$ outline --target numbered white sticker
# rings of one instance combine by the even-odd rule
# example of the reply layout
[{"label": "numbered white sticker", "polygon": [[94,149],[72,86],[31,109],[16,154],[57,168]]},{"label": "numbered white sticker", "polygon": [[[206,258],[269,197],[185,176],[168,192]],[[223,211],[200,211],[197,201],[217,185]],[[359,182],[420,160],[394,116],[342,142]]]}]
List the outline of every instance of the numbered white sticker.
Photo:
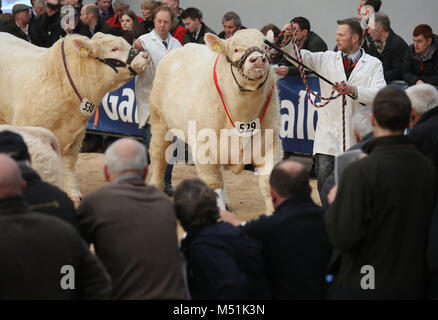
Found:
[{"label": "numbered white sticker", "polygon": [[235,123],[235,129],[237,132],[239,136],[251,136],[257,133],[260,128],[261,127],[259,118],[257,118],[249,122],[245,123],[237,121]]},{"label": "numbered white sticker", "polygon": [[84,98],[80,106],[80,110],[83,115],[87,116],[91,116],[94,112],[96,108],[95,104],[91,103],[87,98]]}]

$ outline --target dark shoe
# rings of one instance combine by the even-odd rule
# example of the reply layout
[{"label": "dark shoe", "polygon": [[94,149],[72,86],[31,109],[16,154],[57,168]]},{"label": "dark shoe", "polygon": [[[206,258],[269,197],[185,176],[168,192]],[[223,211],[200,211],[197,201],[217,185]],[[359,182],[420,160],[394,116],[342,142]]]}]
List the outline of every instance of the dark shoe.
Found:
[{"label": "dark shoe", "polygon": [[166,186],[164,190],[164,194],[165,192],[169,197],[173,197],[174,192],[174,188],[173,190],[172,186]]}]

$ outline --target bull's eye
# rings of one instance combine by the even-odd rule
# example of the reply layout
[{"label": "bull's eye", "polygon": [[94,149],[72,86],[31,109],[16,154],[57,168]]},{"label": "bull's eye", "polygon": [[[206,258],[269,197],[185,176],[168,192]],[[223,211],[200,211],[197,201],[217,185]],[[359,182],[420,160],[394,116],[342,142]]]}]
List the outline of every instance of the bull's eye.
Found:
[{"label": "bull's eye", "polygon": [[119,51],[118,50],[118,48],[114,48],[110,51],[115,52]]},{"label": "bull's eye", "polygon": [[235,49],[234,52],[236,53],[240,50],[237,49]]}]

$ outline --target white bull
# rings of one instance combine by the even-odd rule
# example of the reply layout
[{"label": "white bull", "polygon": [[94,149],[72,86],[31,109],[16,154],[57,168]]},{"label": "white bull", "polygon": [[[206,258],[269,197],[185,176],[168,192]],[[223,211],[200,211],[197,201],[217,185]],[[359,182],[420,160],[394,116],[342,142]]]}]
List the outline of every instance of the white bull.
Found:
[{"label": "white bull", "polygon": [[[268,213],[272,210],[269,189],[268,178],[273,166],[281,157],[281,149],[279,137],[280,115],[275,75],[265,55],[266,49],[263,34],[253,28],[236,32],[229,40],[222,40],[210,33],[205,36],[206,45],[190,44],[167,54],[158,65],[149,102],[151,115],[151,155],[152,169],[151,184],[163,189],[163,175],[166,165],[166,149],[172,143],[166,133],[171,130],[191,146],[196,165],[198,176],[213,188],[223,190],[224,186],[221,165],[228,165],[236,175],[243,170],[245,159],[256,166],[260,185]],[[255,127],[259,128],[253,136],[243,138],[236,135],[238,131],[250,135]],[[260,148],[259,152],[251,152],[251,142]],[[231,137],[223,137],[226,132],[238,140],[233,144]],[[233,155],[234,151],[238,154],[237,162]],[[261,124],[256,119],[262,119]]]},{"label": "white bull", "polygon": [[21,127],[9,125],[0,125],[0,131],[11,131],[21,135],[27,146],[31,159],[31,165],[40,175],[41,179],[62,189],[64,185],[64,172],[59,143],[54,135],[47,129],[39,127]]},{"label": "white bull", "polygon": [[0,123],[22,126],[39,126],[49,129],[58,139],[61,149],[65,173],[64,190],[77,202],[81,195],[78,188],[74,168],[85,132],[87,122],[105,94],[118,88],[133,78],[133,71],[138,73],[144,69],[148,62],[148,54],[131,51],[131,46],[123,38],[99,33],[95,34],[92,39],[77,35],[58,40],[50,49],[40,48],[7,33],[0,33]]}]

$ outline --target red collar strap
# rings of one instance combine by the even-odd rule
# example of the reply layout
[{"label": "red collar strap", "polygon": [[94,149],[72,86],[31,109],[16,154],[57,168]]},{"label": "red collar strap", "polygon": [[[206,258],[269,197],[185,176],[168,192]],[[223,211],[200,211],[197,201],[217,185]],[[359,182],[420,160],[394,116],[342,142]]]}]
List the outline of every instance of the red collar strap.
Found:
[{"label": "red collar strap", "polygon": [[[213,76],[215,85],[222,102],[224,108],[229,120],[233,127],[235,127],[235,125],[225,104],[223,96],[218,84],[216,69],[217,63],[219,58],[219,54],[214,65]],[[260,124],[261,124],[265,115],[270,102],[274,91],[274,85],[273,85],[270,93],[265,106],[261,113],[260,120]]]}]

